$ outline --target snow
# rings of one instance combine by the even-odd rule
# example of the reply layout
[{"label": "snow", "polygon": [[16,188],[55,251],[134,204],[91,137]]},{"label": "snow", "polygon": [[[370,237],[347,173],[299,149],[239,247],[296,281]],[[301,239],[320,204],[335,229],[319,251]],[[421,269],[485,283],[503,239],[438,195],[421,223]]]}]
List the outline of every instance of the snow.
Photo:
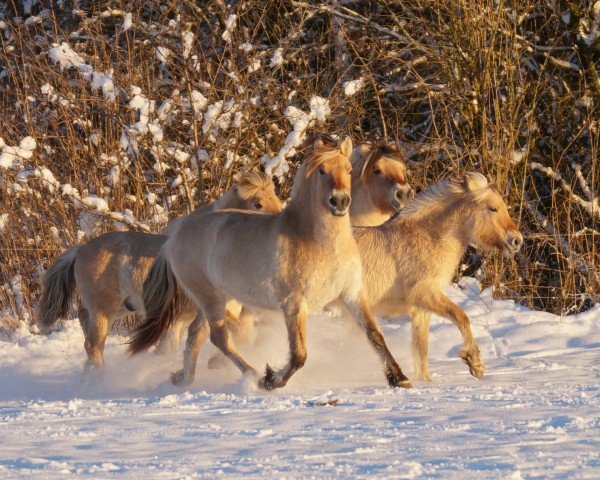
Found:
[{"label": "snow", "polygon": [[6,169],[19,167],[22,159],[29,159],[33,156],[33,152],[37,146],[36,140],[30,136],[26,136],[20,141],[19,146],[10,146],[6,144],[4,140],[0,137],[0,149],[2,149],[2,153],[0,155],[0,167]]},{"label": "snow", "polygon": [[[468,312],[487,368],[485,380],[476,381],[457,357],[461,337],[452,323],[433,317],[430,348],[433,383],[414,382],[413,390],[387,389],[376,355],[371,351],[361,331],[352,322],[326,313],[311,316],[308,323],[308,362],[283,389],[268,393],[258,390],[231,365],[223,370],[208,370],[205,365],[215,348],[207,345],[201,352],[196,382],[186,390],[177,389],[165,380],[170,372],[180,367],[179,357],[160,357],[151,352],[128,360],[123,337],[111,336],[107,342],[105,376],[95,384],[83,385],[79,379],[84,357],[81,329],[74,320],[47,337],[30,334],[26,328],[0,337],[0,473],[3,478],[120,478],[241,478],[454,478],[459,479],[504,478],[599,478],[600,466],[600,307],[564,318],[518,306],[511,301],[492,299],[489,290],[479,292],[473,280],[466,279],[461,288],[453,285],[448,294]],[[259,369],[266,363],[282,366],[288,350],[282,318],[273,318],[256,348],[242,350],[249,361]],[[410,326],[400,319],[381,323],[388,344],[404,370],[411,375]]]},{"label": "snow", "polygon": [[270,67],[277,67],[282,65],[284,61],[282,53],[283,53],[283,48],[279,47],[274,52],[272,57],[271,58],[270,63]]},{"label": "snow", "polygon": [[182,56],[185,60],[186,59],[188,58],[192,50],[194,37],[195,37],[194,33],[190,31],[184,31],[182,34],[182,45],[183,47]]},{"label": "snow", "polygon": [[131,12],[127,12],[124,17],[123,23],[122,26],[122,32],[125,32],[132,28],[133,24],[132,14]]},{"label": "snow", "polygon": [[354,96],[357,92],[361,90],[364,84],[364,78],[360,78],[355,80],[343,82],[342,87],[346,96]]},{"label": "snow", "polygon": [[230,14],[226,20],[225,23],[225,30],[222,35],[222,39],[226,41],[227,43],[231,42],[232,39],[231,34],[232,32],[235,28],[237,15],[235,14]]},{"label": "snow", "polygon": [[4,232],[8,223],[9,215],[8,213],[2,213],[4,214],[0,214],[0,232]]},{"label": "snow", "polygon": [[92,90],[96,90],[101,89],[105,98],[111,101],[115,100],[117,95],[117,91],[112,79],[113,74],[112,70],[107,74],[95,71],[90,65],[86,64],[82,57],[73,50],[65,41],[60,44],[53,44],[48,53],[50,59],[56,64],[58,64],[61,70],[72,68],[77,69],[84,79],[91,81]]},{"label": "snow", "polygon": [[284,144],[276,155],[272,157],[265,155],[263,160],[265,164],[265,172],[270,175],[280,177],[284,175],[289,169],[287,158],[293,156],[296,152],[295,148],[303,143],[307,129],[316,121],[320,123],[324,122],[331,112],[328,99],[317,96],[312,96],[309,102],[310,110],[308,114],[293,105],[288,106],[284,108],[283,113],[292,126],[293,130],[287,136]]}]

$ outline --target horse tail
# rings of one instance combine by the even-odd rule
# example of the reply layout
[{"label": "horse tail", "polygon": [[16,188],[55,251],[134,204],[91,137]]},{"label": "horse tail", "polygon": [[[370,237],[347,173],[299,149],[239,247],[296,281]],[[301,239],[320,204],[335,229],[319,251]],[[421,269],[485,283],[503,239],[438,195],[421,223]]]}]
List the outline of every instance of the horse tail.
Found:
[{"label": "horse tail", "polygon": [[159,341],[180,314],[186,302],[186,298],[179,286],[165,252],[165,245],[163,245],[143,285],[142,294],[145,312],[145,320],[134,328],[132,337],[129,343],[128,352],[132,355],[140,353],[147,350]]},{"label": "horse tail", "polygon": [[63,317],[68,313],[70,302],[72,296],[76,285],[74,271],[74,265],[81,245],[77,245],[63,252],[50,266],[46,272],[43,279],[43,288],[40,303],[39,313],[37,321],[38,325],[43,332],[47,332],[50,328],[59,318]]}]

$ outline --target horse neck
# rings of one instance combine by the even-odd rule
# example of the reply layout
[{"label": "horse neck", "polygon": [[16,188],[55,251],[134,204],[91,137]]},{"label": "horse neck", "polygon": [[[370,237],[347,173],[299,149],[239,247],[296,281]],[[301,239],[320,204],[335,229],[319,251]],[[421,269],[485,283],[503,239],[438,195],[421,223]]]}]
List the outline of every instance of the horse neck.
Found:
[{"label": "horse neck", "polygon": [[342,217],[335,217],[315,200],[318,194],[318,187],[313,179],[307,179],[295,189],[295,194],[281,214],[285,222],[289,222],[298,233],[314,239],[320,239],[327,238],[336,240],[339,238],[343,238],[346,233],[350,237],[352,234],[349,214]]},{"label": "horse neck", "polygon": [[[465,201],[459,199],[441,206],[433,207],[430,212],[425,212],[421,215],[417,215],[390,221],[384,226],[388,228],[403,231],[415,229],[430,239],[430,244],[435,246],[436,251],[443,255],[445,262],[460,261],[470,243],[470,234],[465,228],[465,221],[471,213]],[[447,258],[454,254],[457,258]]]},{"label": "horse neck", "polygon": [[352,201],[350,207],[351,224],[355,226],[374,226],[382,224],[391,217],[391,212],[382,210],[372,203],[369,193],[369,187],[363,181],[359,180],[352,183]]}]

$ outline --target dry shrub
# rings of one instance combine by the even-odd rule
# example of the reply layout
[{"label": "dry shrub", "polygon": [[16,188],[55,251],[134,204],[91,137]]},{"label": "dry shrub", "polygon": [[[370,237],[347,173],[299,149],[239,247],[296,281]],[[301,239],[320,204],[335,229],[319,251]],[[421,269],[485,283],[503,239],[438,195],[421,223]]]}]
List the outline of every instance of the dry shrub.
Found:
[{"label": "dry shrub", "polygon": [[[238,170],[264,164],[277,174],[283,196],[287,194],[305,140],[318,131],[397,141],[405,148],[415,184],[421,188],[445,176],[476,168],[491,176],[512,207],[512,213],[526,237],[525,249],[511,262],[494,257],[484,265],[477,253],[469,252],[462,269],[495,287],[497,295],[513,298],[529,306],[563,314],[577,312],[599,300],[600,194],[598,79],[600,6],[597,2],[450,0],[300,2],[296,1],[148,1],[48,2],[9,2],[0,7],[0,113],[5,165],[0,167],[0,306],[4,311],[28,320],[39,295],[40,272],[64,248],[108,230],[131,228],[157,232],[170,218],[212,200],[229,187]],[[12,156],[15,147],[28,135],[37,141]],[[48,53],[61,44],[63,67]]]}]

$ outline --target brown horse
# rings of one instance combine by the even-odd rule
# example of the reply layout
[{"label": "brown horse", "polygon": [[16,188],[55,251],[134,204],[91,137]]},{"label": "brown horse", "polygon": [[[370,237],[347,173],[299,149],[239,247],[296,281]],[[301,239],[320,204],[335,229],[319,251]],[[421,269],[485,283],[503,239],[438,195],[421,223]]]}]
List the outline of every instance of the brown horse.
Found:
[{"label": "brown horse", "polygon": [[[140,319],[144,316],[141,289],[144,279],[167,236],[133,232],[112,232],[97,237],[82,245],[78,245],[69,249],[50,265],[44,278],[38,323],[42,331],[48,331],[57,320],[67,314],[75,286],[79,290],[81,301],[79,318],[85,337],[85,347],[88,357],[85,368],[102,366],[104,345],[107,335],[115,321],[136,314]],[[237,185],[227,192],[213,204],[201,207],[190,215],[195,218],[208,211],[227,208],[233,208],[277,213],[281,210],[281,201],[277,198],[271,178],[261,172],[244,172]],[[196,315],[196,308],[190,305],[182,313],[181,324],[190,323]]]},{"label": "brown horse", "polygon": [[387,348],[376,319],[371,313],[362,286],[362,271],[359,252],[353,237],[348,212],[350,201],[351,165],[348,159],[353,147],[347,136],[338,147],[333,148],[319,143],[296,175],[290,204],[279,214],[271,215],[224,211],[184,219],[164,245],[144,284],[143,296],[147,319],[137,327],[130,345],[130,352],[138,353],[154,345],[178,315],[184,295],[194,300],[206,318],[197,317],[190,328],[183,371],[178,374],[188,384],[193,378],[197,355],[193,348],[207,335],[206,322],[209,326],[211,340],[243,373],[256,371],[238,354],[230,340],[225,322],[225,304],[232,297],[245,305],[268,310],[282,310],[285,317],[290,347],[290,359],[284,368],[276,372],[268,366],[259,384],[266,389],[283,387],[296,370],[303,366],[307,357],[305,341],[307,314],[339,299],[354,318],[364,326],[368,338],[384,365],[387,379],[391,386],[411,387],[409,382]]}]

